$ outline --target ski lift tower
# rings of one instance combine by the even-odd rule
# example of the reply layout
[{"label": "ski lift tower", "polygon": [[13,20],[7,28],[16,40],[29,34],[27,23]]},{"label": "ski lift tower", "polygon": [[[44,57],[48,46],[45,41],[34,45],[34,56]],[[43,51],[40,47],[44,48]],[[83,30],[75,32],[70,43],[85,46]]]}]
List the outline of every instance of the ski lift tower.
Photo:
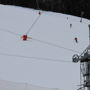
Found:
[{"label": "ski lift tower", "polygon": [[89,26],[89,43],[88,47],[84,50],[82,54],[79,56],[77,54],[73,55],[72,59],[74,63],[75,61],[75,63],[79,61],[80,61],[80,75],[81,73],[80,77],[81,75],[80,80],[81,84],[80,82],[81,86],[80,84],[81,88],[80,86],[79,90],[90,90],[90,24]]}]

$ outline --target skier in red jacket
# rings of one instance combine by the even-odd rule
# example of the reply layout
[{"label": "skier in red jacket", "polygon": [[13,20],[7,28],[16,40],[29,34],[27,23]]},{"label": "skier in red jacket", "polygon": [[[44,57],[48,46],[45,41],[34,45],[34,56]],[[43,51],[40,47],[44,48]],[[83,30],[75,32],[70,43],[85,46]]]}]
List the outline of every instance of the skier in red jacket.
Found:
[{"label": "skier in red jacket", "polygon": [[26,40],[31,39],[31,37],[26,36],[28,35],[25,35],[21,36],[21,39],[24,41],[28,41]]}]

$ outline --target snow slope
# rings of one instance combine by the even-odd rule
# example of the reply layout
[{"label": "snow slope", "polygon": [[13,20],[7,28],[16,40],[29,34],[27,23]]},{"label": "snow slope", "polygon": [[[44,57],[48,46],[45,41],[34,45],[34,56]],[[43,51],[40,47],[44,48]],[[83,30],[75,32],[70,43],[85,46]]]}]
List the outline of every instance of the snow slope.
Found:
[{"label": "snow slope", "polygon": [[2,80],[0,80],[0,89],[3,90],[60,90],[56,88],[48,88],[44,87],[36,86],[26,83],[19,83],[13,82]]},{"label": "snow slope", "polygon": [[[72,60],[72,56],[75,54],[80,54],[86,48],[89,43],[88,34],[89,30],[88,29],[88,25],[90,22],[89,20],[83,19],[83,23],[80,23],[80,18],[78,17],[71,16],[57,13],[49,12],[42,11],[42,14],[40,18],[32,29],[28,36],[32,37],[30,38],[33,38],[27,41],[23,41],[21,40],[21,36],[15,35],[8,32],[6,31],[8,30],[19,34],[22,35],[26,33],[34,21],[38,16],[38,11],[31,9],[23,8],[19,7],[11,6],[0,5],[0,56],[0,79],[7,80],[9,80],[19,82],[27,82],[36,85],[55,88],[61,88],[61,90],[74,90],[78,88],[79,87],[75,86],[79,84],[79,63],[77,64],[71,62]],[[48,58],[57,60],[66,61],[68,62],[61,62],[49,61],[41,59],[27,58],[14,57],[1,55],[3,53],[17,55],[22,55],[32,57]],[[34,40],[33,39],[34,38],[43,41],[55,44],[57,45],[50,45]],[[78,39],[78,43],[76,43],[74,39],[76,36]],[[72,28],[69,27],[72,22]]]}]

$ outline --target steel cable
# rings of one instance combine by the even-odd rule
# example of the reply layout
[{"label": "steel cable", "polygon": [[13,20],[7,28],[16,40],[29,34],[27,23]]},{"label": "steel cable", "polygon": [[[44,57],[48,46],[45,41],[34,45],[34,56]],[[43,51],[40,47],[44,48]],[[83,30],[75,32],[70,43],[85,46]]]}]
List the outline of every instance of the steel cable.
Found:
[{"label": "steel cable", "polygon": [[26,33],[27,36],[29,33],[35,25],[36,23],[39,19],[41,15],[39,15],[32,24],[31,26]]},{"label": "steel cable", "polygon": [[4,53],[0,53],[0,55],[4,56],[8,56],[21,58],[32,59],[41,61],[45,61],[58,62],[62,62],[62,63],[64,62],[69,63],[73,63],[70,61],[68,61],[60,59],[55,59],[49,58],[37,57],[33,57],[20,55],[12,54]]},{"label": "steel cable", "polygon": [[61,48],[72,52],[76,52],[80,54],[81,53],[72,49],[66,48],[62,46],[52,43],[45,41],[40,40],[33,38],[31,39],[34,40],[38,42],[46,44],[52,46],[59,48]]},{"label": "steel cable", "polygon": [[[31,37],[32,40],[42,43],[55,47],[64,49],[72,52],[76,52],[80,54],[81,54],[81,53],[72,49],[66,48],[62,46],[52,43],[44,41],[37,39]],[[11,34],[20,36],[21,38],[22,35],[8,30],[4,29],[1,29],[0,27],[0,31],[2,31],[7,32]],[[28,41],[29,41],[29,40],[28,39]]]}]

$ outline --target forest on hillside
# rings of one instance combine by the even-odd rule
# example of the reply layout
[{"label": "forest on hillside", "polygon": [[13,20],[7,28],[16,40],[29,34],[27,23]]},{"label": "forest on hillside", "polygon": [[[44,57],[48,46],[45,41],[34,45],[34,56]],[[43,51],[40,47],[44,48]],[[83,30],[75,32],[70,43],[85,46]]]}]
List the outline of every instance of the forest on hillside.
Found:
[{"label": "forest on hillside", "polygon": [[90,0],[0,0],[0,3],[3,4],[8,5],[6,4],[11,5],[13,5],[25,7],[37,9],[40,9],[48,11],[58,12],[68,14],[82,17],[90,19],[90,11],[89,13],[90,9]]}]

